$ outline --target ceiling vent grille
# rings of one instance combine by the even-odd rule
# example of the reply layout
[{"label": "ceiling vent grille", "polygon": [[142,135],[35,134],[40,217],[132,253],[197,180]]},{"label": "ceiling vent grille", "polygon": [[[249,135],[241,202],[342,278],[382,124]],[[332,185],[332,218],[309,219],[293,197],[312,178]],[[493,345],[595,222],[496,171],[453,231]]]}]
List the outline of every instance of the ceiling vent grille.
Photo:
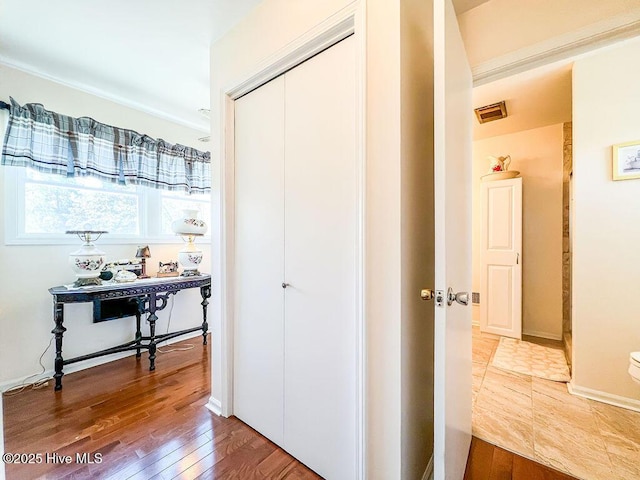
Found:
[{"label": "ceiling vent grille", "polygon": [[501,101],[501,102],[481,107],[474,109],[479,122],[481,124],[501,119],[507,117],[507,113],[505,101]]}]

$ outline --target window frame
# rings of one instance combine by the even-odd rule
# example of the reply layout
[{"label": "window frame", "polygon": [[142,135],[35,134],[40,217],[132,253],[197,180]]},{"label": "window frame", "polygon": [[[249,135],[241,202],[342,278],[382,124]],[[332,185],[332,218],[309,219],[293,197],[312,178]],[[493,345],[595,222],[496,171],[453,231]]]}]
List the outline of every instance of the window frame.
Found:
[{"label": "window frame", "polygon": [[[3,166],[4,186],[4,245],[77,245],[78,241],[76,236],[65,234],[25,234],[25,185],[30,181],[27,176],[25,167]],[[165,194],[172,194],[172,192],[144,187],[138,187],[137,191],[138,201],[139,235],[113,234],[105,234],[98,242],[103,245],[134,244],[180,244],[184,242],[179,235],[162,233],[161,206]],[[209,229],[205,235],[197,241],[201,244],[211,244],[211,233]],[[109,191],[93,187],[75,187],[80,190]],[[38,181],[32,182],[59,186],[54,182]],[[202,218],[206,223],[210,225],[210,218]],[[196,201],[200,196],[204,199],[207,195],[195,195]],[[152,219],[158,219],[155,223]],[[74,188],[68,186],[63,188]],[[211,195],[209,201],[211,205]]]}]

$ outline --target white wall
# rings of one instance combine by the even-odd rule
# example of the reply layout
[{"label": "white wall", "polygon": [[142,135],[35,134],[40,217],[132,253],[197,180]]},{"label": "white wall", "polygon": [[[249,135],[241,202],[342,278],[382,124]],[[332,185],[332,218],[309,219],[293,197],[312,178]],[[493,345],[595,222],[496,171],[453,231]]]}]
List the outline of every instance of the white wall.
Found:
[{"label": "white wall", "polygon": [[[520,171],[523,178],[523,334],[562,339],[562,188],[563,166],[563,130],[562,123],[540,128],[478,140],[473,143],[473,291],[480,292],[480,240],[481,224],[480,177],[488,172],[488,156],[502,156],[511,155],[513,161],[508,169]],[[479,306],[474,304],[473,311],[474,321],[479,321]]]},{"label": "white wall", "polygon": [[[72,283],[75,277],[68,264],[68,254],[78,248],[79,240],[70,236],[68,245],[28,246],[8,246],[0,243],[0,264],[4,273],[0,278],[0,385],[6,387],[12,382],[41,371],[38,359],[49,343],[53,323],[52,300],[47,288],[58,285]],[[203,150],[203,145],[195,140],[201,133],[77,90],[0,65],[0,98],[6,101],[11,94],[20,104],[31,102],[43,103],[48,109],[73,116],[90,116],[101,122],[128,128],[175,143],[187,144]],[[115,320],[96,324],[92,323],[92,304],[75,304],[65,307],[65,325],[68,330],[64,337],[63,356],[69,358],[131,340],[135,331],[135,322],[133,318]],[[197,326],[202,314],[199,291],[180,292],[176,297],[171,323],[172,330]],[[137,244],[125,245],[110,245],[107,234],[97,242],[97,246],[107,253],[107,260],[133,258]],[[148,272],[153,273],[159,260],[176,259],[180,244],[150,245],[152,257],[148,262]],[[65,367],[65,373],[100,362],[111,361],[119,356],[113,355]],[[5,205],[4,194],[0,194],[0,236],[4,237],[4,213],[12,205]],[[164,332],[167,326],[169,308],[159,313],[158,332]],[[47,370],[53,369],[54,348],[53,344],[42,361]],[[210,271],[210,245],[203,245],[204,259],[203,271]],[[4,169],[0,166],[0,185],[4,185]]]},{"label": "white wall", "polygon": [[612,181],[612,144],[640,140],[640,91],[637,80],[640,76],[640,38],[594,53],[589,57],[575,61],[573,87],[574,97],[573,128],[574,188],[572,297],[573,347],[573,386],[640,401],[640,386],[633,383],[627,372],[630,351],[640,351],[640,247],[640,180]]}]

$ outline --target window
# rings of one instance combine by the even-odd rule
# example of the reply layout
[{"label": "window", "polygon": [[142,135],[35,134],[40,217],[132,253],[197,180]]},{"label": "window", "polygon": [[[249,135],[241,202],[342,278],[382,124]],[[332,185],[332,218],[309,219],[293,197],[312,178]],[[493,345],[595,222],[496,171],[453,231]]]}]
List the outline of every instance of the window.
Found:
[{"label": "window", "polygon": [[[93,177],[68,177],[40,172],[29,168],[3,166],[5,189],[5,244],[40,244],[77,243],[77,239],[63,233],[68,230],[88,229],[105,230],[110,233],[101,239],[101,243],[138,243],[143,242],[164,243],[183,242],[171,232],[171,222],[182,215],[182,209],[194,209],[200,211],[200,218],[210,224],[211,208],[209,195],[188,195],[184,193],[159,190],[134,185],[126,186],[112,183]],[[204,241],[211,237],[208,231]]]}]

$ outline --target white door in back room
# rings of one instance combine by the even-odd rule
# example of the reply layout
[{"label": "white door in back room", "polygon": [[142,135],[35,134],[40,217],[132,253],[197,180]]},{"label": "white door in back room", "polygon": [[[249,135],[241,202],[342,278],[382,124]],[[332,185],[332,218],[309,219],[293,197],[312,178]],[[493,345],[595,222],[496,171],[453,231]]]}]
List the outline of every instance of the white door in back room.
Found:
[{"label": "white door in back room", "polygon": [[481,184],[482,220],[481,247],[481,289],[480,294],[481,306],[480,329],[485,332],[520,339],[522,332],[522,177],[513,179],[485,182]]},{"label": "white door in back room", "polygon": [[356,293],[358,213],[356,155],[355,39],[349,37],[235,102],[235,239],[234,414],[327,479],[350,479],[356,477]]}]

